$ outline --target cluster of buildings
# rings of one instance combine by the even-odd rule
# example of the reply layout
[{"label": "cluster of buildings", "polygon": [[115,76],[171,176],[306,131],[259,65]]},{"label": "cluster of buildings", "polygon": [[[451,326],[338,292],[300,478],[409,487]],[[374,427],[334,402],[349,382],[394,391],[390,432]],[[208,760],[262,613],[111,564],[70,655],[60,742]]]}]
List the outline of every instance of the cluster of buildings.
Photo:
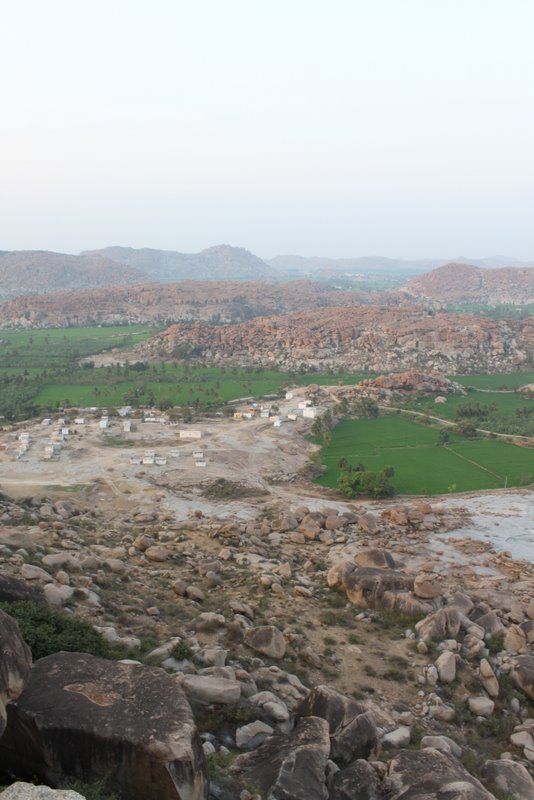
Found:
[{"label": "cluster of buildings", "polygon": [[[237,420],[249,420],[258,417],[268,420],[276,428],[280,428],[284,421],[295,421],[300,417],[314,420],[317,415],[318,411],[310,400],[298,401],[297,407],[290,409],[285,417],[280,414],[277,406],[267,406],[256,403],[252,403],[250,406],[238,411],[234,412],[233,418]],[[287,392],[285,396],[286,401],[290,401],[294,399],[293,392]]]}]

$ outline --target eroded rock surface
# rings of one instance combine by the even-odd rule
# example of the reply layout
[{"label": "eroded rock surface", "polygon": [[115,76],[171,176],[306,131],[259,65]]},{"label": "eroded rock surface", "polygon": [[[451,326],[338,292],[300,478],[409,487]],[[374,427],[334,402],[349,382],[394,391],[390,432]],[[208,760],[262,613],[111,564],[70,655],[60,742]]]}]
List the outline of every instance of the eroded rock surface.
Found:
[{"label": "eroded rock surface", "polygon": [[131,800],[200,800],[207,795],[206,767],[203,752],[189,705],[177,681],[160,669],[108,661],[80,653],[59,653],[36,661],[24,692],[8,707],[8,723],[0,745],[0,766],[23,778],[35,778],[55,786],[66,775],[105,781],[108,788]]}]

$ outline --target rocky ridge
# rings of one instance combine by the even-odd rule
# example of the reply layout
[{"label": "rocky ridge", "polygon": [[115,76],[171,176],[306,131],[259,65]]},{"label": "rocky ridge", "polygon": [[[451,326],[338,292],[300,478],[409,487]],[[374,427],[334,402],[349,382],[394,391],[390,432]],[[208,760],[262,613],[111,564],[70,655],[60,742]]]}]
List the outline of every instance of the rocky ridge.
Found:
[{"label": "rocky ridge", "polygon": [[167,284],[159,283],[109,287],[100,289],[54,293],[13,298],[0,306],[0,327],[21,329],[120,324],[166,323],[199,320],[218,323],[242,321],[256,317],[327,306],[357,305],[361,302],[370,302],[371,297],[363,293],[333,290],[325,284],[302,280],[279,284],[256,281],[252,282],[218,281],[207,282],[195,281]]},{"label": "rocky ridge", "polygon": [[502,304],[525,305],[534,303],[534,269],[530,267],[510,267],[487,269],[463,263],[448,263],[410,281],[398,291],[416,302],[432,301],[441,304],[460,304],[473,303],[491,306]]},{"label": "rocky ridge", "polygon": [[519,321],[496,321],[472,315],[435,313],[419,309],[387,309],[375,307],[343,307],[310,310],[255,320],[237,325],[215,327],[200,323],[173,325],[166,331],[139,345],[135,350],[140,358],[149,358],[167,353],[170,357],[177,344],[193,346],[201,358],[216,365],[229,361],[257,366],[275,366],[285,369],[296,369],[303,363],[322,369],[333,366],[354,371],[396,372],[414,369],[435,370],[444,372],[507,371],[530,367],[534,350],[534,317]]}]

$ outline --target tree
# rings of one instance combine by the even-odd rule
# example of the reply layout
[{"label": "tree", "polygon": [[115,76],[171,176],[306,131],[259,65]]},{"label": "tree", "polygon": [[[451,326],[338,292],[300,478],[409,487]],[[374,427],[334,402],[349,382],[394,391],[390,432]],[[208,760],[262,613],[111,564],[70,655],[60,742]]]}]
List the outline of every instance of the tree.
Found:
[{"label": "tree", "polygon": [[393,496],[395,493],[395,489],[388,479],[394,476],[394,471],[393,467],[389,466],[378,472],[367,470],[364,465],[359,464],[354,468],[349,462],[347,465],[341,468],[337,484],[339,491],[346,496],[351,498],[360,495],[370,496],[376,499]]}]

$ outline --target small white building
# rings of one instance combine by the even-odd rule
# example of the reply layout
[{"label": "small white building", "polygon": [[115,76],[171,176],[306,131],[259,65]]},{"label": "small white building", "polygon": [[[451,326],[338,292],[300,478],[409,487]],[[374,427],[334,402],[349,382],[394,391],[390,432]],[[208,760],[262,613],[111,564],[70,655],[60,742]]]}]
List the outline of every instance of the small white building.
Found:
[{"label": "small white building", "polygon": [[285,394],[285,399],[287,400],[291,400],[295,397],[294,396],[293,392],[289,391],[288,390]]},{"label": "small white building", "polygon": [[85,418],[83,417],[76,417],[74,420],[74,424],[79,425],[84,425],[85,423]]},{"label": "small white building", "polygon": [[268,419],[270,414],[269,409],[262,409],[260,412],[260,418],[263,418]]},{"label": "small white building", "polygon": [[169,454],[172,458],[176,458],[179,457],[180,453],[180,450],[176,448],[174,448],[170,450]]},{"label": "small white building", "polygon": [[179,430],[179,439],[200,439],[202,436],[201,430]]},{"label": "small white building", "polygon": [[195,450],[197,451],[193,451],[193,455],[192,453],[194,459],[201,460],[204,458],[204,454],[203,451]]},{"label": "small white building", "polygon": [[304,418],[314,419],[315,418],[317,413],[317,409],[313,407],[306,407],[308,408],[304,408],[302,413]]},{"label": "small white building", "polygon": [[130,464],[136,465],[140,465],[142,462],[142,460],[140,456],[134,456],[130,457]]},{"label": "small white building", "polygon": [[298,404],[298,408],[301,410],[303,410],[310,406],[311,406],[311,401],[300,401]]},{"label": "small white building", "polygon": [[109,418],[107,417],[103,417],[99,422],[99,426],[101,430],[106,430],[109,426]]},{"label": "small white building", "polygon": [[164,466],[167,464],[167,460],[165,457],[161,456],[156,456],[154,460],[155,465],[160,466]]},{"label": "small white building", "polygon": [[52,419],[50,418],[45,418],[41,421],[41,425],[44,426],[48,426],[52,424]]},{"label": "small white building", "polygon": [[287,416],[288,420],[295,421],[297,420],[298,416],[295,412],[289,412]]},{"label": "small white building", "polygon": [[155,457],[149,456],[144,456],[142,460],[142,464],[145,465],[154,465],[155,463]]},{"label": "small white building", "polygon": [[200,461],[195,461],[195,466],[198,467],[206,467],[206,461],[204,460],[198,460]]},{"label": "small white building", "polygon": [[123,422],[123,432],[128,433],[130,433],[132,429],[132,422],[131,420],[127,420]]}]

